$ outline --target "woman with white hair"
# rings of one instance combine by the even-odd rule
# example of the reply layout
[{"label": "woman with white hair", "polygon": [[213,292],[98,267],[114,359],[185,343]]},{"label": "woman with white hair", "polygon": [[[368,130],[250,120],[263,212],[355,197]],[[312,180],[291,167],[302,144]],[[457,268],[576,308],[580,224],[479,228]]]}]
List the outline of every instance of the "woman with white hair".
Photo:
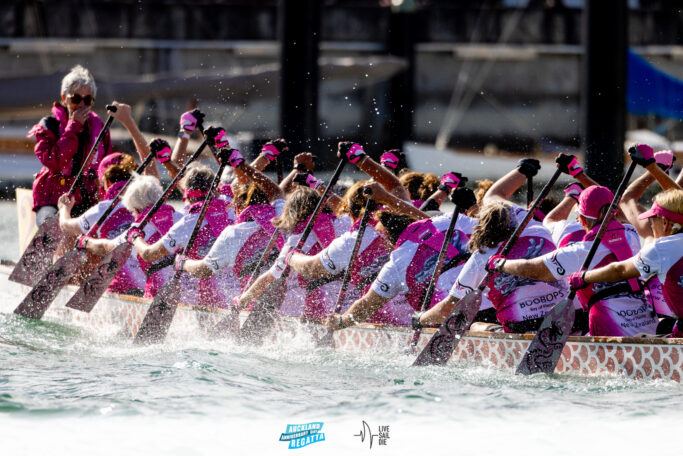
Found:
[{"label": "woman with white hair", "polygon": [[[52,106],[52,115],[44,117],[28,133],[27,137],[36,136],[34,152],[43,166],[33,182],[33,209],[36,213],[36,221],[39,226],[50,216],[57,214],[57,202],[60,196],[68,191],[85,160],[88,153],[104,125],[101,119],[91,110],[97,93],[97,88],[93,77],[89,71],[78,64],[63,79],[61,85],[61,100]],[[100,161],[111,152],[111,142],[108,132],[97,150],[88,171],[84,176],[74,195],[75,204],[71,215],[75,217],[83,213],[97,201],[98,189],[97,171]]]},{"label": "woman with white hair", "polygon": [[[135,218],[135,223],[141,222],[162,194],[163,190],[157,177],[145,175],[134,175],[133,180],[126,191],[121,200],[122,205],[132,213]],[[143,230],[138,229],[134,233],[146,242],[153,244],[169,231],[172,226],[181,217],[175,211],[172,206],[164,204],[156,212]],[[149,261],[138,255],[137,258],[141,268],[146,276],[145,291],[144,296],[151,299],[172,274],[172,269],[161,265],[167,265],[171,263]],[[123,242],[131,242],[126,238],[131,238],[131,232],[120,234],[116,239],[91,239],[81,242],[81,246],[87,250],[98,255],[105,255]]]}]

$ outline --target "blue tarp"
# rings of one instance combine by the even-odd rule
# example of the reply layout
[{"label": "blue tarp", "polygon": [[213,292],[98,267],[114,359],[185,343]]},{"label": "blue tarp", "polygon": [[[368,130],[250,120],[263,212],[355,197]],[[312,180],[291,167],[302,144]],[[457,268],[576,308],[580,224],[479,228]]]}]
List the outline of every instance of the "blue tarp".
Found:
[{"label": "blue tarp", "polygon": [[659,70],[633,51],[629,50],[628,56],[627,107],[629,113],[637,115],[644,115],[653,114],[668,118],[683,119],[683,82]]}]

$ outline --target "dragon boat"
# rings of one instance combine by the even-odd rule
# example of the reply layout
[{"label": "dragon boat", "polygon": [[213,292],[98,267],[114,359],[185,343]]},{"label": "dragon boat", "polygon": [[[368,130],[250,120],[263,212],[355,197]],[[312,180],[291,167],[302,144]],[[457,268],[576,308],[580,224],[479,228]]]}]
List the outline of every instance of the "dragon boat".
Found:
[{"label": "dragon boat", "polygon": [[[662,379],[680,382],[683,375],[683,339],[661,338],[632,338],[571,336],[565,346],[555,370],[556,374],[591,376],[621,376],[634,379]],[[82,327],[88,330],[132,338],[137,332],[150,304],[150,299],[118,294],[106,293],[89,314],[68,308],[66,304],[78,288],[70,285],[63,288],[44,316],[46,320]],[[475,323],[458,345],[448,363],[476,364],[492,368],[515,371],[533,337],[533,334],[507,334],[486,331],[487,325]],[[410,342],[412,332],[410,328],[366,323],[334,332],[334,349],[352,352],[403,352]],[[168,333],[168,338],[208,337],[210,329],[227,315],[228,310],[180,303]],[[326,330],[319,322],[303,321],[295,317],[280,316],[269,331],[264,343],[282,344],[303,331],[311,337],[311,343],[325,334]],[[10,261],[0,264],[0,287],[9,296],[22,296],[29,292],[30,287],[7,280],[14,266]],[[22,201],[18,194],[20,238],[28,242],[34,229],[31,225],[30,212],[22,211]],[[0,312],[11,313],[20,300],[6,298],[0,301]],[[418,343],[418,351],[424,348],[436,329],[424,328]],[[243,323],[249,313],[243,311],[240,316]],[[428,369],[439,369],[435,366]]]}]

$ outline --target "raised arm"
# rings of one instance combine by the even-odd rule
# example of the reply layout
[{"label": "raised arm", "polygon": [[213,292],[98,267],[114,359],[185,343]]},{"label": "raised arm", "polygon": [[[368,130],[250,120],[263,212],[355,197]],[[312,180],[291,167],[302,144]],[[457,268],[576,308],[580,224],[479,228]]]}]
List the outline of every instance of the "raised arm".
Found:
[{"label": "raised arm", "polygon": [[340,142],[338,146],[338,157],[344,158],[350,163],[354,164],[361,170],[367,174],[377,182],[384,186],[387,191],[397,197],[410,202],[410,195],[400,182],[398,178],[388,169],[373,160],[366,154],[361,145],[351,142]]},{"label": "raised arm", "polygon": [[[112,117],[118,120],[128,131],[132,138],[141,161],[144,161],[149,155],[151,153],[150,148],[143,134],[142,134],[132,116],[130,105],[121,103],[114,101],[112,104],[117,107],[116,111],[111,113]],[[145,168],[144,173],[159,178],[159,172],[156,163],[151,163]]]},{"label": "raised arm", "polygon": [[526,182],[528,177],[532,177],[536,175],[541,166],[538,160],[530,158],[526,158],[519,161],[517,167],[495,182],[487,192],[483,199],[484,205],[488,204],[495,201],[508,201],[512,194],[516,191]]},{"label": "raised arm", "polygon": [[266,193],[271,201],[279,198],[283,198],[284,194],[278,185],[261,172],[245,162],[240,152],[233,148],[229,160],[230,167],[233,167],[236,177],[244,182],[254,182],[260,185]]},{"label": "raised arm", "polygon": [[383,186],[376,182],[373,182],[365,186],[371,189],[374,200],[395,212],[414,218],[418,220],[430,218],[428,214],[418,209],[411,203],[397,197],[393,194],[389,193]]},{"label": "raised arm", "polygon": [[63,194],[58,200],[59,218],[59,226],[62,232],[68,235],[77,236],[82,234],[77,218],[71,218],[71,210],[75,203],[75,199],[67,194]]}]

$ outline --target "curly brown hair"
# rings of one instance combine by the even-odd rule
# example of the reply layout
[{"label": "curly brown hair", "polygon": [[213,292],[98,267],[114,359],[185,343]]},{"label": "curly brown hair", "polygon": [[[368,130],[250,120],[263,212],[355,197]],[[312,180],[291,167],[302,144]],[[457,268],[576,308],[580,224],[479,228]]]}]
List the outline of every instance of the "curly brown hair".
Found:
[{"label": "curly brown hair", "polygon": [[483,252],[483,248],[494,248],[501,242],[510,238],[516,227],[516,221],[513,214],[513,206],[508,203],[500,201],[496,201],[486,205],[481,209],[477,226],[474,229],[467,245],[469,251],[473,253],[477,251]]},{"label": "curly brown hair", "polygon": [[422,173],[413,171],[401,175],[399,179],[401,183],[409,192],[411,199],[416,200],[425,200],[435,192],[440,183],[439,179],[434,173]]}]

